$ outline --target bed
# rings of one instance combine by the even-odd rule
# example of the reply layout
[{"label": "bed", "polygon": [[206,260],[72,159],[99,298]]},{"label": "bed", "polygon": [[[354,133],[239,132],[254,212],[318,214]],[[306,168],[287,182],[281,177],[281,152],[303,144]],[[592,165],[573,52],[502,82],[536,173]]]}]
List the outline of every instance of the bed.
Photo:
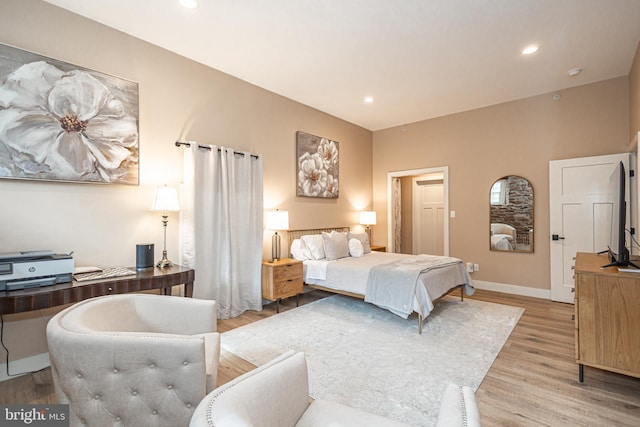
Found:
[{"label": "bed", "polygon": [[[368,240],[365,233],[351,233],[348,227],[295,230],[289,230],[290,256],[303,261],[304,281],[306,285],[312,288],[359,298],[390,311],[406,319],[414,312],[418,317],[418,330],[421,334],[423,322],[433,309],[436,301],[459,288],[462,301],[465,294],[472,295],[475,290],[472,281],[461,260],[457,258],[426,255],[409,255],[365,250]],[[336,257],[328,251],[323,255],[317,245],[322,245],[321,237],[323,232],[328,234],[324,236],[325,248],[330,249],[330,235],[345,233],[350,247],[347,256]],[[364,253],[360,254],[356,245],[353,253],[351,249],[354,238],[359,239],[363,245]],[[307,249],[303,256],[300,252],[300,244]]]}]

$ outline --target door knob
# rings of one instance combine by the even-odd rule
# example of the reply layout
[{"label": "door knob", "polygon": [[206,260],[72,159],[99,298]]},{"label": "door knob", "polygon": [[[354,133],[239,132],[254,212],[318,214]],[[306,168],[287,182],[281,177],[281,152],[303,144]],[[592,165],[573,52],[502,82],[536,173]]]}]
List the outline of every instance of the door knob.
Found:
[{"label": "door knob", "polygon": [[552,240],[556,241],[559,240],[564,240],[565,238],[560,236],[557,234],[552,234]]}]

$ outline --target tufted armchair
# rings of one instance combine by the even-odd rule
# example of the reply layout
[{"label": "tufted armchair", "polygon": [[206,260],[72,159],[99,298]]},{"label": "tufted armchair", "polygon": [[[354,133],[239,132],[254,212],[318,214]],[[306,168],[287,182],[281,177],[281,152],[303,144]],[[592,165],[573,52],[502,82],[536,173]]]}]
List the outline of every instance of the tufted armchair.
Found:
[{"label": "tufted armchair", "polygon": [[46,331],[55,390],[59,402],[70,405],[70,425],[117,426],[160,426],[175,427],[187,425],[196,406],[209,391],[215,388],[220,350],[220,335],[216,332],[217,324],[216,302],[189,298],[144,294],[123,294],[94,298],[78,303],[58,313],[48,323]]},{"label": "tufted armchair", "polygon": [[[326,427],[330,426],[357,427],[409,427],[408,425],[335,402],[320,399],[310,402],[306,359],[304,353],[290,351],[268,363],[244,374],[212,391],[201,401],[193,415],[189,427]],[[480,427],[480,415],[474,393],[469,387],[460,387],[450,384],[442,396],[436,427]]]}]

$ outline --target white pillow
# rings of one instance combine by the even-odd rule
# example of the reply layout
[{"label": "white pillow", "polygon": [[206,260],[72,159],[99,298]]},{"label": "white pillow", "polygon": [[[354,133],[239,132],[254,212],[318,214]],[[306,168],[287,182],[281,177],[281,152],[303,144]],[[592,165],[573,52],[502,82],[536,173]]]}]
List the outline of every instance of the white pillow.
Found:
[{"label": "white pillow", "polygon": [[290,252],[294,259],[303,261],[313,259],[309,250],[301,239],[294,239],[291,245]]},{"label": "white pillow", "polygon": [[364,251],[362,243],[359,239],[353,238],[349,240],[349,252],[351,257],[362,257],[364,253]]},{"label": "white pillow", "polygon": [[322,236],[324,243],[325,256],[329,260],[333,260],[341,258],[349,257],[349,247],[347,239],[346,233],[341,233],[333,231],[330,233],[323,232]]},{"label": "white pillow", "polygon": [[305,235],[300,238],[310,252],[311,258],[317,260],[325,258],[324,243],[322,235],[317,234],[313,235]]},{"label": "white pillow", "polygon": [[368,235],[365,231],[365,233],[355,233],[349,232],[348,235],[348,239],[350,240],[353,238],[359,239],[362,244],[363,248],[363,253],[366,254],[370,253],[371,249],[369,240]]}]

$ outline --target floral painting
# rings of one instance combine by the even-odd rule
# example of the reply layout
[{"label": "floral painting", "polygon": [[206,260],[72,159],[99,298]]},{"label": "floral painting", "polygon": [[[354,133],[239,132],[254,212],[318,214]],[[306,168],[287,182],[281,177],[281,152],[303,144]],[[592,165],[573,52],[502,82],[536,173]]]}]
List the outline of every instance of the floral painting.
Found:
[{"label": "floral painting", "polygon": [[124,184],[138,185],[138,87],[136,83],[90,70],[12,47],[0,44],[0,178]]},{"label": "floral painting", "polygon": [[339,143],[335,141],[298,131],[297,136],[297,196],[327,198],[338,198],[339,194]]}]

